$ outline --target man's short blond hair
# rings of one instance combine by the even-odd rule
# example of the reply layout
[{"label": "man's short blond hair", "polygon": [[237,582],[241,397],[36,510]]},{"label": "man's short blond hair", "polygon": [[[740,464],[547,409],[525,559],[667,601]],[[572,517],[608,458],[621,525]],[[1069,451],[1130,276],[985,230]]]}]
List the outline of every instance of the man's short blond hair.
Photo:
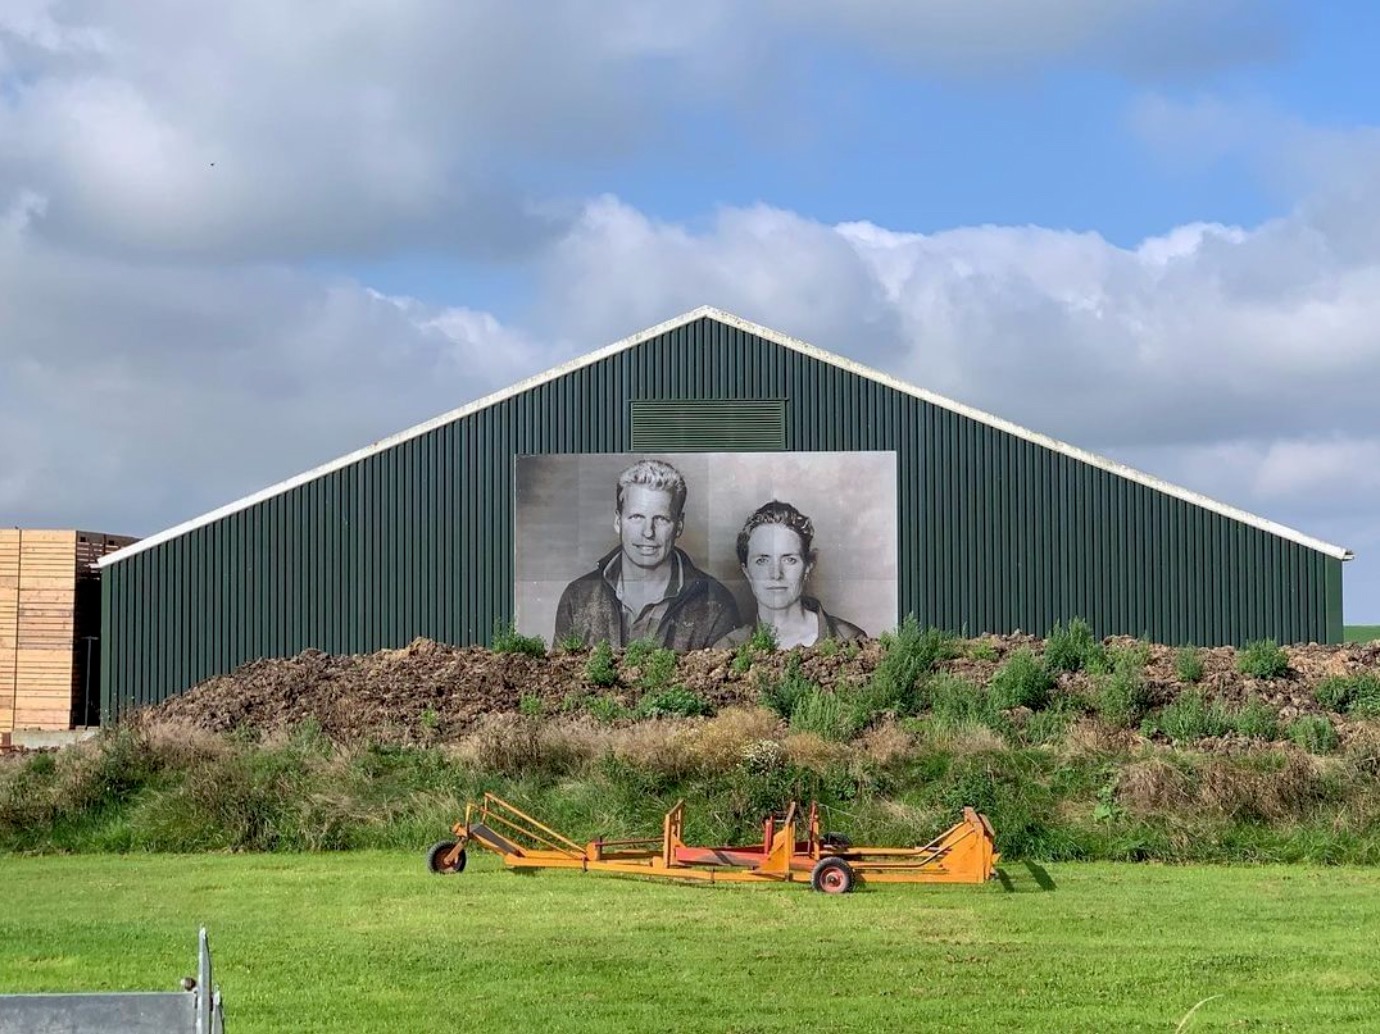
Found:
[{"label": "man's short blond hair", "polygon": [[687,487],[683,476],[675,467],[663,461],[654,459],[645,459],[632,464],[619,475],[616,493],[616,513],[622,514],[624,490],[635,485],[650,489],[668,492],[672,498],[672,509],[676,520],[681,519],[687,494]]}]

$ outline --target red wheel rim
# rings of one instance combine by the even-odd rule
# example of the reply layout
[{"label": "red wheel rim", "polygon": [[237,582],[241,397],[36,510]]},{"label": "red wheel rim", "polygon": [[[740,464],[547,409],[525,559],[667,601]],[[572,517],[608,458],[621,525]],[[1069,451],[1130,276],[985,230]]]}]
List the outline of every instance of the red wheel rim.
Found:
[{"label": "red wheel rim", "polygon": [[844,872],[836,868],[831,868],[820,874],[820,886],[822,891],[833,894],[842,893],[848,889],[848,881]]}]

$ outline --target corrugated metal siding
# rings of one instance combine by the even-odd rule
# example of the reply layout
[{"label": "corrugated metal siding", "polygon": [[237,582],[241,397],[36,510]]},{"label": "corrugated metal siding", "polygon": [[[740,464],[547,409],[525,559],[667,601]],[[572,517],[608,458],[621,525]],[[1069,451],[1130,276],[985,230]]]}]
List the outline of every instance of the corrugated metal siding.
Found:
[{"label": "corrugated metal siding", "polygon": [[309,647],[347,653],[402,646],[419,635],[457,644],[483,643],[513,609],[513,456],[520,454],[632,451],[631,402],[638,399],[786,400],[785,448],[798,451],[891,450],[898,452],[900,607],[928,624],[971,633],[1020,629],[1039,633],[1079,615],[1100,634],[1143,634],[1168,643],[1237,643],[1268,636],[1284,641],[1340,641],[1342,562],[706,318],[691,323],[111,566],[103,579],[103,708],[107,715],[158,700],[259,656],[288,656]]}]

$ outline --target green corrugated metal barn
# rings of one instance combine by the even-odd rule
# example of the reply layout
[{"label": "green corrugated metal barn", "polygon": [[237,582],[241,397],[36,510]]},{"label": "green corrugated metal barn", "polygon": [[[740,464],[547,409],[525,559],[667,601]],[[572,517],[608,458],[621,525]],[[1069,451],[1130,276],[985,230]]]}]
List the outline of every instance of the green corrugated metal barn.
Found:
[{"label": "green corrugated metal barn", "polygon": [[1082,616],[1099,635],[1128,634],[1174,644],[1236,644],[1269,636],[1281,642],[1338,642],[1342,635],[1342,564],[1349,552],[930,393],[716,309],[699,309],[112,554],[103,560],[101,691],[104,717],[168,697],[255,658],[293,655],[307,647],[343,654],[399,647],[420,636],[454,644],[482,644],[514,610],[514,472],[518,455],[587,453],[892,451],[896,455],[898,614],[914,613],[922,623],[962,632],[1046,631],[1055,623]]}]

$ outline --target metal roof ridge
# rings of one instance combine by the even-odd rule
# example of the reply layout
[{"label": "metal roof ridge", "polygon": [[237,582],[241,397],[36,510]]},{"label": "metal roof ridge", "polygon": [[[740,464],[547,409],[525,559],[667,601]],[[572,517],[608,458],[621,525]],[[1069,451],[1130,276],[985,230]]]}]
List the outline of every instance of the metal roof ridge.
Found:
[{"label": "metal roof ridge", "polygon": [[710,305],[703,305],[569,361],[297,475],[150,536],[98,559],[96,566],[106,567],[362,460],[636,346],[659,335],[700,318],[710,318],[916,398],[1172,496],[1342,560],[1352,560],[1354,552],[1165,481],[1128,466],[907,383],[855,361]]},{"label": "metal roof ridge", "polygon": [[1352,550],[1315,538],[1297,530],[1174,484],[1109,458],[1032,430],[1005,419],[910,384],[860,363],[721,310],[712,309],[711,315],[721,321],[794,350],[981,423],[1164,493],[1345,561],[1355,558]]}]

